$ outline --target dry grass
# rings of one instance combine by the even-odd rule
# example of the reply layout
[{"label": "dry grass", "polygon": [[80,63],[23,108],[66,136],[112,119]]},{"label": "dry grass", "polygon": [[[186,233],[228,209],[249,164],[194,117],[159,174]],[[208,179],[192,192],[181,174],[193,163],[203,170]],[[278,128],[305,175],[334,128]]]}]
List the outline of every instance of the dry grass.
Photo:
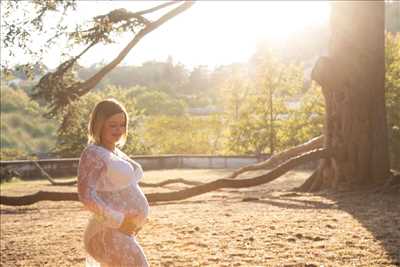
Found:
[{"label": "dry grass", "polygon": [[[209,193],[183,201],[151,205],[150,220],[139,234],[138,238],[152,266],[365,266],[400,266],[400,196],[356,193],[337,194],[330,193],[318,194],[289,194],[285,191],[300,183],[307,177],[308,172],[291,172],[277,180],[266,185],[238,190],[225,189]],[[89,214],[79,202],[41,202],[30,206],[22,207],[0,206],[1,216],[1,266],[84,266],[84,255],[82,237]],[[145,173],[145,182],[153,182],[173,178],[183,178],[197,180],[205,178],[211,180],[229,173],[229,170],[170,170],[166,171],[149,171]],[[56,187],[43,180],[29,182],[19,181],[8,184],[1,184],[1,195],[18,195],[32,193],[38,190],[75,191],[75,187]],[[166,191],[180,189],[179,184],[162,189],[144,188],[145,192]],[[256,198],[251,201],[242,201],[247,198]]]}]

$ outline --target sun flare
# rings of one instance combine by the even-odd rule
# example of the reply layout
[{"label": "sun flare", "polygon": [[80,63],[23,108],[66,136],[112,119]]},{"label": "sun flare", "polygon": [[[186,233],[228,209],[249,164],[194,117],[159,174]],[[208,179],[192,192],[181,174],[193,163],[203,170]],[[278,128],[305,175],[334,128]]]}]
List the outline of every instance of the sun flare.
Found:
[{"label": "sun flare", "polygon": [[[165,60],[170,54],[175,59],[188,66],[201,65],[213,66],[248,60],[254,51],[258,41],[268,39],[279,43],[292,33],[309,26],[327,23],[330,7],[328,2],[317,1],[313,2],[271,1],[198,1],[192,8],[161,27],[138,45],[135,52],[129,55],[123,64],[136,64],[151,59],[158,59]],[[124,7],[131,10],[139,9],[138,2],[121,2]],[[158,4],[152,1],[145,3],[141,2],[140,4],[149,6]],[[110,4],[104,3],[104,7]]]},{"label": "sun flare", "polygon": [[[128,65],[137,65],[150,60],[165,60],[171,55],[175,61],[190,67],[198,65],[207,65],[211,67],[238,62],[246,62],[254,52],[258,42],[267,38],[270,42],[282,42],[293,33],[307,27],[312,27],[327,23],[331,5],[325,1],[197,1],[193,7],[178,16],[144,38],[124,60],[121,64]],[[133,12],[152,7],[165,2],[155,1],[78,1],[78,8],[75,14],[68,18],[72,24],[81,23],[101,14],[105,14],[116,8],[125,8]],[[127,33],[114,44],[105,46],[99,45],[81,59],[80,64],[89,66],[97,62],[107,62],[131,40],[133,33]],[[62,50],[65,44],[61,43],[45,60],[45,64],[52,68],[57,67],[62,56],[55,53]],[[14,57],[13,61],[25,61],[26,57],[22,55]],[[47,24],[57,23],[50,18]]]}]

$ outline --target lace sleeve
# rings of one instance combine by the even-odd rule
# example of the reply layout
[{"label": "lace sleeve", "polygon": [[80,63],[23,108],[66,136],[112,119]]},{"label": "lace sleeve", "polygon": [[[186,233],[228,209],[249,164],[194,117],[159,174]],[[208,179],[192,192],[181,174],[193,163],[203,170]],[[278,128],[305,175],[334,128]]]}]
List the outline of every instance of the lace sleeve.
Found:
[{"label": "lace sleeve", "polygon": [[87,148],[82,154],[80,160],[78,170],[78,192],[79,198],[86,208],[90,210],[108,226],[112,228],[119,228],[124,218],[124,214],[109,207],[96,193],[96,183],[97,179],[105,175],[107,170],[106,162],[98,155],[96,151]]}]

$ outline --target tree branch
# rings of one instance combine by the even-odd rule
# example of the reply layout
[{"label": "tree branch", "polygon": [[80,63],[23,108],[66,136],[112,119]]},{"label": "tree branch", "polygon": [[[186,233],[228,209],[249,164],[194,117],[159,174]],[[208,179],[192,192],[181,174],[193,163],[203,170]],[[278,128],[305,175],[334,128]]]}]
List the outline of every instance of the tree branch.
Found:
[{"label": "tree branch", "polygon": [[97,85],[104,76],[118,65],[126,56],[129,52],[144,36],[157,28],[167,21],[191,7],[195,3],[191,2],[185,2],[185,3],[170,11],[154,22],[151,23],[146,27],[139,32],[127,45],[119,54],[115,59],[105,66],[99,71],[85,82],[79,84],[77,88],[74,88],[74,91],[77,91],[77,95],[80,96],[84,95]]},{"label": "tree branch", "polygon": [[[225,178],[216,180],[211,182],[178,191],[165,193],[154,193],[146,194],[146,197],[150,203],[162,201],[173,201],[185,199],[223,188],[244,188],[261,185],[272,181],[278,178],[290,170],[298,166],[307,162],[323,158],[327,158],[331,157],[330,152],[326,149],[317,149],[291,159],[287,161],[265,174],[251,178],[234,180]],[[30,195],[16,197],[14,196],[0,196],[0,204],[6,205],[17,206],[28,205],[33,204],[39,201],[49,200],[54,201],[79,201],[77,193],[53,192],[40,191]]]},{"label": "tree branch", "polygon": [[63,186],[73,185],[77,183],[77,180],[68,181],[64,182],[55,181],[39,164],[37,161],[33,161],[34,165],[39,169],[41,173],[52,185]]},{"label": "tree branch", "polygon": [[175,179],[170,179],[157,183],[151,183],[141,182],[140,181],[139,186],[144,187],[163,187],[163,186],[172,184],[176,183],[180,183],[193,186],[201,185],[204,183],[199,182],[186,180],[182,178],[177,178]]},{"label": "tree branch", "polygon": [[[182,183],[182,184],[195,186],[203,184],[204,183],[199,182],[186,180],[182,178],[177,178],[175,179],[171,179],[167,180],[157,183],[153,183],[139,182],[139,186],[144,187],[164,187],[162,186],[178,183]],[[76,179],[69,181],[61,182],[57,181],[53,178],[41,167],[37,161],[33,161],[34,165],[39,169],[41,173],[52,185],[61,186],[68,186],[77,184],[77,179]]]},{"label": "tree branch", "polygon": [[[101,69],[91,77],[85,81],[78,81],[74,78],[69,77],[73,65],[79,57],[95,44],[99,42],[105,36],[101,35],[95,35],[91,37],[91,45],[78,56],[63,63],[58,67],[56,72],[45,74],[35,88],[34,98],[42,98],[49,103],[50,109],[47,115],[53,116],[72,102],[87,93],[92,89],[113,69],[123,60],[134,46],[147,34],[151,32],[169,20],[191,7],[195,3],[192,1],[185,1],[175,8],[169,11],[153,22],[145,23],[145,27],[140,30],[134,37],[111,62]],[[142,11],[131,13],[125,10],[114,10],[115,13],[110,12],[109,15],[122,13],[122,17],[125,18],[126,14],[136,14],[135,16],[155,11],[173,4],[181,2],[170,2],[159,5],[153,8]]]},{"label": "tree branch", "polygon": [[231,178],[231,179],[235,178],[241,174],[250,171],[254,171],[256,170],[272,168],[291,158],[299,155],[306,152],[322,147],[323,143],[323,136],[319,136],[312,139],[302,144],[284,151],[278,154],[274,155],[270,158],[262,162],[255,164],[242,167],[235,171],[230,175],[225,178]]}]

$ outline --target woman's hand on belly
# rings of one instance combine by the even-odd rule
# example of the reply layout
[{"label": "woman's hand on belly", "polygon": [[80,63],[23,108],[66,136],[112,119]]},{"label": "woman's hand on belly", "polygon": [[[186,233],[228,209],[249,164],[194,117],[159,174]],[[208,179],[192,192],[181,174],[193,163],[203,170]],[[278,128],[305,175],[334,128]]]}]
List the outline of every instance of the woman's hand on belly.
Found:
[{"label": "woman's hand on belly", "polygon": [[138,220],[139,215],[136,213],[126,213],[122,224],[119,229],[119,230],[124,233],[130,235],[134,233],[136,234],[140,229],[138,229],[137,224],[134,222]]}]

